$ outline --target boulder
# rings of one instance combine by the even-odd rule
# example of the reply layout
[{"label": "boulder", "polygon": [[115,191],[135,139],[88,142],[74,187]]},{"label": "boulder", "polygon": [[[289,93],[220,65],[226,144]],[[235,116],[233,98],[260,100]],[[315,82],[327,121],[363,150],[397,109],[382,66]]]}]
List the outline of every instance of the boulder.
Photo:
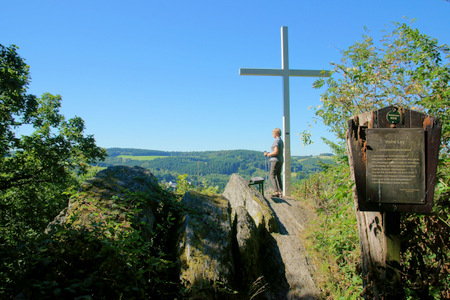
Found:
[{"label": "boulder", "polygon": [[[98,172],[95,177],[83,183],[75,196],[70,199],[68,205],[47,227],[46,232],[48,233],[55,229],[57,225],[61,225],[67,222],[70,217],[76,215],[78,219],[71,225],[80,226],[89,226],[106,222],[111,218],[115,220],[123,221],[125,227],[130,225],[127,223],[124,209],[116,203],[128,196],[128,202],[133,202],[133,193],[144,193],[151,196],[155,191],[159,191],[157,178],[148,170],[140,167],[114,166]],[[146,224],[147,231],[151,231],[154,225],[154,216],[152,208],[143,204],[137,222],[141,224]]]},{"label": "boulder", "polygon": [[260,254],[260,233],[252,218],[243,206],[238,206],[235,210],[235,215],[233,225],[233,231],[235,234],[235,245],[236,243],[235,259],[236,281],[240,284],[239,288],[242,290],[249,290],[253,283],[254,283],[263,275],[261,267]]},{"label": "boulder", "polygon": [[175,220],[178,215],[179,204],[174,195],[161,188],[156,179],[148,170],[138,167],[117,166],[100,171],[95,177],[82,184],[77,194],[70,198],[68,207],[47,227],[48,238],[39,243],[37,248],[41,251],[32,257],[34,261],[24,280],[22,292],[26,299],[41,298],[70,299],[92,297],[97,299],[138,299],[149,298],[162,299],[161,295],[180,295],[179,291],[173,289],[178,277],[178,270],[176,266],[176,237]]},{"label": "boulder", "polygon": [[192,298],[199,299],[223,298],[227,295],[225,291],[233,289],[234,272],[232,252],[232,233],[230,219],[230,209],[229,202],[223,196],[219,195],[209,196],[190,191],[184,195],[182,202],[185,206],[186,212],[181,228],[179,243],[179,248],[181,267],[180,279],[182,283],[188,290]]},{"label": "boulder", "polygon": [[234,215],[236,208],[240,206],[244,207],[253,220],[255,224],[258,228],[267,230],[269,232],[277,232],[277,222],[273,213],[262,194],[258,192],[255,188],[249,186],[247,180],[236,174],[232,174],[228,183],[224,191],[223,196],[229,200]]},{"label": "boulder", "polygon": [[[162,239],[164,247],[172,250],[171,257],[178,254],[179,270],[173,270],[173,276],[180,279],[183,289],[175,292],[193,299],[241,299],[245,298],[260,299],[314,299],[318,293],[309,271],[309,266],[299,233],[307,223],[300,203],[289,199],[266,199],[246,180],[234,173],[230,178],[223,195],[206,195],[191,191],[187,192],[182,199],[183,214],[178,227],[165,236],[170,237],[170,243]],[[141,234],[149,235],[143,239],[149,241],[152,235],[160,227],[154,224],[161,221],[157,206],[174,195],[160,189],[156,179],[148,170],[138,167],[117,166],[106,169],[98,173],[96,177],[83,183],[77,195],[72,197],[67,208],[47,227],[48,232],[67,222],[72,226],[93,227],[113,220],[126,228],[132,226],[131,222],[137,221]],[[127,210],[131,207],[139,208],[131,221],[127,216]],[[152,200],[140,202],[139,199]]]}]

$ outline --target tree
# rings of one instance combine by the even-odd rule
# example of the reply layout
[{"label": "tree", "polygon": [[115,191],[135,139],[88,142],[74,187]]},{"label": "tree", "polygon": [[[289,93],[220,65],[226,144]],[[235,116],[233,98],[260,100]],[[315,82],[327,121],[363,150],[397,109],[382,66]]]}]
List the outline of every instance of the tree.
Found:
[{"label": "tree", "polygon": [[346,122],[351,117],[367,111],[372,111],[390,105],[395,105],[420,111],[439,118],[443,123],[442,143],[445,153],[449,152],[450,128],[450,91],[448,84],[450,77],[450,48],[446,45],[438,45],[438,41],[411,28],[406,24],[395,23],[395,28],[392,33],[387,33],[379,43],[375,43],[370,36],[364,34],[362,42],[357,42],[347,50],[343,51],[343,56],[340,63],[332,63],[334,75],[329,78],[317,80],[314,84],[314,88],[328,87],[322,95],[323,105],[316,110],[316,114],[324,120],[326,126],[330,126],[340,140],[345,140]]},{"label": "tree", "polygon": [[[340,63],[331,63],[334,67],[333,74],[329,79],[318,79],[313,86],[317,88],[327,87],[322,96],[322,106],[316,110],[317,116],[321,117],[336,135],[340,142],[344,141],[347,128],[347,120],[354,115],[379,109],[386,106],[393,105],[419,111],[440,119],[443,123],[441,142],[440,164],[438,171],[433,213],[426,216],[402,214],[401,237],[404,242],[402,246],[402,274],[404,282],[409,285],[405,292],[413,298],[424,299],[447,298],[450,294],[450,274],[448,270],[449,244],[448,222],[450,214],[450,144],[450,90],[449,86],[450,76],[450,48],[446,45],[439,45],[438,41],[405,24],[396,23],[393,31],[384,35],[380,43],[376,43],[370,36],[364,34],[362,42],[357,42],[347,50],[343,51],[343,56]],[[372,289],[368,286],[367,293]]]},{"label": "tree", "polygon": [[[59,112],[62,100],[60,95],[43,94],[41,98],[26,93],[30,81],[29,68],[18,54],[16,46],[5,47],[0,45],[0,171],[0,190],[4,193],[15,187],[22,187],[36,183],[64,183],[74,170],[79,174],[85,173],[89,164],[105,158],[106,150],[96,146],[95,141],[92,135],[84,136],[84,122],[79,116],[68,120]],[[31,135],[18,137],[18,131],[25,126],[32,126],[34,131]]]},{"label": "tree", "polygon": [[[84,121],[78,117],[67,120],[60,114],[61,96],[54,96],[48,93],[44,94],[41,98],[26,93],[30,81],[29,68],[17,53],[17,47],[13,46],[7,47],[0,45],[0,98],[1,102],[0,111],[0,191],[4,192],[11,188],[39,182],[57,182],[64,181],[71,172],[75,170],[79,173],[85,172],[87,165],[105,157],[107,151],[96,146],[92,135],[84,136]],[[16,132],[25,125],[32,126],[35,130],[31,135],[18,137]]]},{"label": "tree", "polygon": [[[96,145],[93,136],[84,134],[84,122],[79,116],[67,120],[59,111],[62,99],[59,95],[44,94],[39,98],[26,92],[30,81],[29,67],[17,52],[17,47],[13,45],[8,47],[0,45],[0,245],[3,261],[0,265],[0,296],[3,288],[8,288],[3,282],[12,282],[12,276],[19,274],[24,261],[17,258],[25,255],[20,249],[27,249],[26,245],[34,238],[40,236],[47,225],[67,204],[67,197],[64,193],[72,186],[76,184],[76,176],[84,174],[89,170],[89,164],[105,158],[106,151]],[[19,136],[18,132],[24,127],[30,127],[34,130],[31,134]],[[17,266],[18,261],[23,263]]]}]

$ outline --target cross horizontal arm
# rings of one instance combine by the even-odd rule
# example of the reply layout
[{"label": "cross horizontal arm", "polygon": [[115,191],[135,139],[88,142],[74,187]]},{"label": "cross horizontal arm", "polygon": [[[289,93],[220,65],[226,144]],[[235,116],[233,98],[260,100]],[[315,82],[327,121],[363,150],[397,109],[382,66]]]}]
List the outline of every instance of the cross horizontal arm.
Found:
[{"label": "cross horizontal arm", "polygon": [[239,75],[250,75],[273,76],[282,76],[287,73],[288,76],[305,77],[330,77],[331,72],[326,70],[299,70],[291,69],[287,70],[279,69],[271,69],[239,68]]},{"label": "cross horizontal arm", "polygon": [[281,69],[262,69],[244,68],[240,68],[239,71],[239,75],[254,75],[273,76],[282,76],[283,74],[283,70]]}]

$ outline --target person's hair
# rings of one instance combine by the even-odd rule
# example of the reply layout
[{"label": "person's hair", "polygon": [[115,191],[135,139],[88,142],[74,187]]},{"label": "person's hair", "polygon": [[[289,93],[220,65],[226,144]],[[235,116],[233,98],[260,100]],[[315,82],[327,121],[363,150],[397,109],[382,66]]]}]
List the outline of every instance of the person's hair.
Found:
[{"label": "person's hair", "polygon": [[281,129],[280,128],[276,128],[272,131],[278,136],[281,136]]}]

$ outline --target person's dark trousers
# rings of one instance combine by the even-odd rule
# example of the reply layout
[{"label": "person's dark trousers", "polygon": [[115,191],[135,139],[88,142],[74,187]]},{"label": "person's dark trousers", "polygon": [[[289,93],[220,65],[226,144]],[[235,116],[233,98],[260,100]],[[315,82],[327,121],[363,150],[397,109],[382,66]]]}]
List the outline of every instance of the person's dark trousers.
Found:
[{"label": "person's dark trousers", "polygon": [[270,165],[270,174],[269,172],[271,182],[276,192],[282,192],[282,183],[281,174],[282,164],[284,163],[280,162],[272,161]]}]

